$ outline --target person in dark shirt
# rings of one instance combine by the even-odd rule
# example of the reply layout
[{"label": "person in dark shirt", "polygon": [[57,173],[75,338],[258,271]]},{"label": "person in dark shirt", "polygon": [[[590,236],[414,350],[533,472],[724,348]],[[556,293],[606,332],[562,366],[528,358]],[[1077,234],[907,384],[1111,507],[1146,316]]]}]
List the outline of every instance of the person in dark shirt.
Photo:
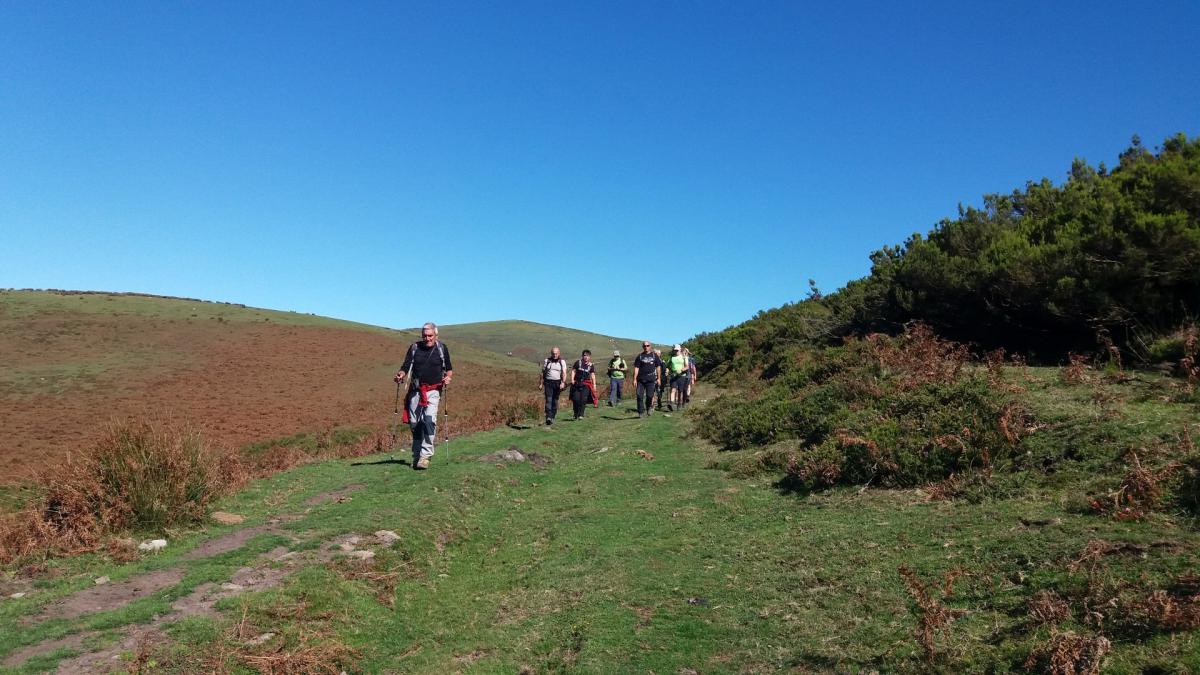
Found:
[{"label": "person in dark shirt", "polygon": [[572,401],[575,421],[584,418],[587,404],[597,404],[595,365],[591,360],[591,351],[584,349],[580,358],[573,364],[570,376],[570,384],[571,388],[570,397]]},{"label": "person in dark shirt", "polygon": [[660,382],[660,376],[659,372],[663,362],[652,350],[652,344],[645,340],[642,352],[634,358],[634,377],[636,384],[637,409],[640,417],[644,417],[650,415],[652,411],[651,405]]},{"label": "person in dark shirt", "polygon": [[437,324],[427,323],[422,326],[422,339],[409,347],[404,362],[393,380],[398,383],[409,382],[405,403],[404,420],[409,423],[413,434],[413,468],[419,470],[427,469],[434,452],[437,414],[443,388],[451,382],[453,371],[449,350],[438,338]]}]

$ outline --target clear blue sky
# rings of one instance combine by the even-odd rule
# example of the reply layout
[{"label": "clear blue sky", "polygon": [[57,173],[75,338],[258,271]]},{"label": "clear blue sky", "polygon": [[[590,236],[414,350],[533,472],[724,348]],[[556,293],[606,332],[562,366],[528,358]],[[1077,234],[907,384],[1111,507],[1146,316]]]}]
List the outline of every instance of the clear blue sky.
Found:
[{"label": "clear blue sky", "polygon": [[1041,176],[1061,183],[1073,157],[1112,164],[1135,133],[1151,148],[1173,133],[1200,134],[1200,2],[809,3],[717,2],[488,3],[46,2],[14,0],[0,4],[0,287],[137,291],[244,303],[392,326],[520,318],[663,342],[741,322],[759,310],[804,297],[809,277],[827,292],[867,273],[869,252],[931,226],[989,192],[1007,192]]}]

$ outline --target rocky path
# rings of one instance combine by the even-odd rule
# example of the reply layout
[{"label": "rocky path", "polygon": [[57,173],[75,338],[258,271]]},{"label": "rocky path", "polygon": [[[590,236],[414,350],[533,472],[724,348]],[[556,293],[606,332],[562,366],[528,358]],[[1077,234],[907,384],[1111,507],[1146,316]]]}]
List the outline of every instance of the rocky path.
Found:
[{"label": "rocky path", "polygon": [[[224,583],[204,582],[172,603],[169,612],[157,615],[147,623],[129,625],[122,628],[116,640],[106,639],[97,631],[84,631],[22,647],[7,655],[1,664],[7,668],[20,668],[31,659],[64,650],[83,653],[60,661],[57,673],[87,673],[106,672],[123,667],[122,654],[136,653],[166,639],[163,629],[168,624],[190,617],[219,615],[215,607],[220,600],[251,591],[261,591],[278,585],[291,573],[306,566],[327,563],[339,556],[369,558],[374,556],[373,546],[390,546],[396,539],[394,533],[382,531],[370,536],[342,535],[317,547],[295,550],[306,541],[297,538],[282,527],[283,523],[302,519],[305,514],[285,514],[264,524],[242,528],[203,542],[181,557],[179,565],[147,572],[118,582],[105,582],[54,601],[23,621],[23,626],[32,627],[51,620],[77,620],[103,612],[111,612],[174,587],[184,579],[188,563],[238,550],[258,536],[272,534],[291,539],[291,547],[281,546],[263,554],[251,565],[238,568]],[[304,503],[310,507],[340,503],[364,485],[352,484],[311,497]],[[88,644],[104,640],[103,647],[89,651]]]}]

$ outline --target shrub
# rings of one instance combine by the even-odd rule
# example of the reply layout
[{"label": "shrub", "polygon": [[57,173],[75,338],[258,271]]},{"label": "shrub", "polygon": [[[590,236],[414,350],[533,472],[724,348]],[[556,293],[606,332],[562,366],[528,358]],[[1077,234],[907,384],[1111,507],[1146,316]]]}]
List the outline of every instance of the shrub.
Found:
[{"label": "shrub", "polygon": [[1200,515],[1200,455],[1195,455],[1181,463],[1179,474],[1181,479],[1175,494],[1175,501],[1179,507],[1193,515]]},{"label": "shrub", "polygon": [[781,371],[761,397],[750,399],[728,394],[718,398],[696,425],[699,433],[730,451],[794,439],[800,444],[787,464],[787,481],[813,490],[837,483],[865,483],[889,487],[919,486],[956,474],[1012,464],[1030,422],[1006,385],[993,382],[986,368],[973,366],[964,347],[938,338],[925,326],[913,325],[900,337],[877,335],[848,340],[841,346],[809,351],[809,357],[793,359],[791,369]]},{"label": "shrub", "polygon": [[1059,632],[1055,631],[1048,640],[1036,646],[1023,665],[1029,671],[1050,673],[1052,675],[1097,675],[1100,671],[1104,656],[1112,650],[1112,643],[1104,636],[1083,636],[1070,631]]},{"label": "shrub", "polygon": [[36,552],[70,553],[96,549],[106,535],[131,529],[153,531],[202,520],[209,504],[224,487],[216,456],[195,434],[159,428],[143,423],[127,423],[114,426],[96,446],[69,458],[65,464],[38,479],[43,489],[41,498],[0,526],[0,560],[7,561]]},{"label": "shrub", "polygon": [[505,424],[509,425],[536,418],[542,413],[542,404],[533,397],[523,396],[498,401],[489,409],[493,424]]}]

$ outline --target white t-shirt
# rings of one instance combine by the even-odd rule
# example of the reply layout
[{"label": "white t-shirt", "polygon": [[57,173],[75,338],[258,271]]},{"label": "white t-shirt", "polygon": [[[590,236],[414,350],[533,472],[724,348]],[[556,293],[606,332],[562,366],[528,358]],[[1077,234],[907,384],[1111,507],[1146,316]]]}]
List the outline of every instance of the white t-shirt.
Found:
[{"label": "white t-shirt", "polygon": [[555,381],[561,381],[564,376],[564,372],[566,367],[565,360],[561,359],[556,361],[549,359],[545,359],[543,366],[543,374],[545,379]]}]

